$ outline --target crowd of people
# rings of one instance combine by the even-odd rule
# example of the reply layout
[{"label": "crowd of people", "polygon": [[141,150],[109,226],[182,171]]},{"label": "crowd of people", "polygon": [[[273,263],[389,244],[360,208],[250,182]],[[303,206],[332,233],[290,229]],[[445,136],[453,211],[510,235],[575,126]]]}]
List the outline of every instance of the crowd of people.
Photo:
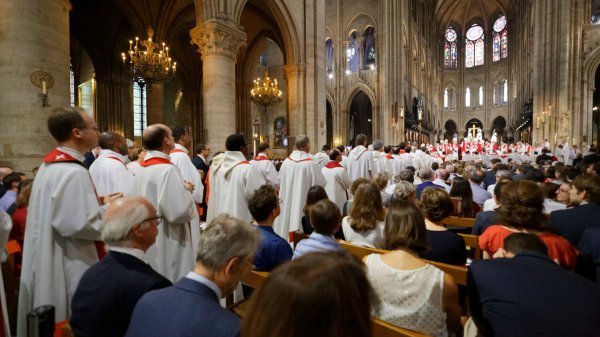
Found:
[{"label": "crowd of people", "polygon": [[[27,314],[36,307],[52,304],[57,325],[69,323],[75,336],[371,336],[371,315],[392,324],[436,336],[449,336],[462,329],[467,336],[600,335],[600,155],[594,146],[569,147],[565,141],[550,153],[548,145],[508,144],[477,141],[387,145],[358,134],[354,148],[325,146],[312,155],[310,138],[297,135],[294,151],[283,161],[270,157],[268,144],[258,144],[257,153],[251,155],[244,134],[230,134],[225,143],[226,151],[212,155],[210,144],[199,144],[194,155],[188,153],[192,140],[188,128],[153,124],[143,131],[141,148],[114,132],[99,133],[93,117],[78,108],[57,109],[48,120],[48,129],[59,145],[45,157],[33,179],[1,167],[0,210],[13,216],[10,237],[22,246],[17,335],[27,337]],[[485,259],[472,261],[462,236],[443,222],[450,216],[476,219],[470,234],[476,235]],[[262,287],[251,294],[237,285],[251,269],[271,272]],[[467,287],[459,286],[454,278],[426,261],[469,267]],[[250,304],[243,320],[223,307],[222,298],[232,295],[237,299],[250,295]],[[368,255],[361,262],[346,252],[339,240],[385,252]],[[304,232],[308,237],[292,247],[292,232]],[[465,324],[460,316],[471,316]]]}]

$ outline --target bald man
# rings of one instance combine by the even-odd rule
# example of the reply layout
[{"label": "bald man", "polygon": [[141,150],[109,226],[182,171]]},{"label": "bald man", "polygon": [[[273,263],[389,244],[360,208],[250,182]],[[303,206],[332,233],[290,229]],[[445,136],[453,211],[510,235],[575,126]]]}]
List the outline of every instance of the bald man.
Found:
[{"label": "bald man", "polygon": [[126,195],[131,195],[133,184],[133,176],[126,167],[128,150],[127,144],[125,139],[122,135],[111,132],[103,132],[99,138],[99,143],[101,150],[97,158],[90,167],[89,172],[96,188],[98,194],[103,195],[120,192]]},{"label": "bald man", "polygon": [[124,336],[136,303],[146,292],[172,285],[170,281],[152,269],[145,261],[145,253],[155,242],[158,232],[158,227],[162,219],[157,215],[155,207],[144,197],[136,196],[119,199],[112,203],[106,211],[101,230],[103,239],[109,250],[106,257],[86,271],[77,288],[72,303],[72,313],[70,324],[76,336],[98,337],[109,336]]},{"label": "bald man", "polygon": [[155,124],[148,127],[144,132],[142,138],[148,152],[138,172],[134,177],[133,195],[141,195],[148,199],[158,211],[158,215],[163,217],[163,223],[160,227],[156,243],[147,252],[149,263],[154,269],[173,282],[184,276],[193,268],[195,261],[193,254],[192,241],[189,223],[195,211],[195,206],[191,192],[194,188],[193,184],[184,180],[178,167],[171,162],[169,154],[175,147],[175,142],[170,128],[161,124]]}]

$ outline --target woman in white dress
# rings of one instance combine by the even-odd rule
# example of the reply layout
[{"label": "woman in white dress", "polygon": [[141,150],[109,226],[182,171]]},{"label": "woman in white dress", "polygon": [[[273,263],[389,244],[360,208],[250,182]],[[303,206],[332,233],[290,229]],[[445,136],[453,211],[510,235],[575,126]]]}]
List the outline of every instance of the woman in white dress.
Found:
[{"label": "woman in white dress", "polygon": [[382,204],[382,200],[379,188],[371,183],[364,183],[358,187],[354,196],[352,207],[349,216],[344,217],[342,221],[342,229],[346,241],[360,245],[373,248],[378,248],[382,247],[383,241],[383,234],[385,211]]},{"label": "woman in white dress", "polygon": [[434,336],[448,336],[448,332],[455,332],[459,325],[460,309],[458,302],[458,291],[456,283],[450,275],[425,262],[418,257],[418,253],[427,249],[427,237],[424,218],[416,207],[405,201],[393,201],[389,209],[385,221],[385,248],[393,251],[385,254],[372,254],[363,258],[367,268],[367,274],[375,291],[381,302],[380,309],[373,314],[381,319],[395,325],[425,333]]}]

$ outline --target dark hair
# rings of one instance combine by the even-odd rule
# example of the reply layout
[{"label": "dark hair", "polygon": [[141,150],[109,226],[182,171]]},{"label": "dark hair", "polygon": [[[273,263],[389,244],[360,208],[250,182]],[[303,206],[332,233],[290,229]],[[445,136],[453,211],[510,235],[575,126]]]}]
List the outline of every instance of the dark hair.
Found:
[{"label": "dark hair", "polygon": [[600,176],[588,174],[583,175],[579,176],[573,181],[572,185],[579,191],[585,191],[587,194],[587,201],[593,204],[600,205]]},{"label": "dark hair", "polygon": [[256,190],[252,196],[248,200],[248,208],[253,218],[257,221],[262,221],[266,220],[273,211],[278,205],[278,197],[276,196],[274,188],[269,184],[265,184]]},{"label": "dark hair", "polygon": [[485,177],[485,173],[475,168],[475,169],[470,172],[469,173],[468,178],[476,184],[480,184],[484,181]]},{"label": "dark hair", "polygon": [[274,270],[251,298],[246,317],[242,320],[241,333],[243,337],[262,337],[266,336],[289,337],[305,336],[318,337],[371,337],[371,310],[376,304],[377,298],[366,276],[363,264],[354,257],[346,254],[328,253],[319,252],[303,256]]},{"label": "dark hair", "polygon": [[24,173],[16,172],[12,172],[4,177],[2,180],[2,184],[7,188],[10,189],[12,184],[15,183],[20,183],[22,180],[22,176],[24,176]]},{"label": "dark hair", "polygon": [[547,246],[545,244],[538,236],[534,234],[524,233],[514,233],[504,238],[504,250],[509,252],[515,255],[523,251],[527,250],[537,252],[547,256],[548,254]]},{"label": "dark hair", "polygon": [[260,153],[265,151],[269,149],[270,147],[268,143],[266,142],[262,142],[257,145],[257,153]]},{"label": "dark hair", "polygon": [[544,230],[545,226],[546,216],[543,212],[544,210],[544,191],[535,183],[528,180],[520,180],[507,183],[502,190],[502,196],[501,205],[496,210],[500,215],[502,224],[517,228],[539,230]]},{"label": "dark hair", "polygon": [[503,163],[499,163],[495,165],[493,171],[495,172],[505,170],[509,170],[509,166]]},{"label": "dark hair", "polygon": [[86,111],[76,107],[71,107],[69,108],[61,108],[54,110],[52,114],[47,121],[47,127],[54,139],[58,142],[63,142],[69,140],[71,137],[73,129],[86,127],[85,121],[82,116]]},{"label": "dark hair", "polygon": [[175,142],[179,142],[179,141],[184,134],[185,136],[189,132],[187,127],[180,126],[176,126],[171,128],[172,134],[175,141]]},{"label": "dark hair", "polygon": [[103,149],[108,149],[112,150],[115,146],[116,144],[122,136],[116,133],[112,132],[103,132],[99,137],[98,141],[98,145]]},{"label": "dark hair", "polygon": [[525,179],[530,181],[535,182],[541,183],[544,182],[545,178],[544,174],[539,170],[537,169],[529,169],[525,175]]},{"label": "dark hair", "polygon": [[409,170],[414,174],[416,172],[416,168],[413,166],[409,166],[411,165],[408,166],[407,165],[405,169]]},{"label": "dark hair", "polygon": [[452,182],[450,193],[449,192],[450,197],[454,197],[460,200],[457,211],[461,217],[473,217],[473,195],[471,187],[468,181],[464,179],[459,177],[455,177]]},{"label": "dark hair", "polygon": [[161,148],[165,137],[168,137],[168,130],[164,127],[160,126],[156,126],[151,132],[145,132],[142,137],[143,144],[145,145],[148,150],[157,150]]},{"label": "dark hair", "polygon": [[337,148],[337,149],[340,153],[344,153],[345,149],[345,146],[343,145],[339,145]]},{"label": "dark hair", "polygon": [[434,222],[442,220],[452,214],[453,210],[453,204],[449,195],[442,189],[427,187],[421,194],[421,200],[417,202],[417,205],[424,217]]},{"label": "dark hair", "polygon": [[408,249],[417,253],[427,251],[428,245],[425,223],[423,216],[420,212],[417,207],[406,201],[402,200],[393,200],[390,205],[385,220],[384,236],[385,240],[384,245],[385,249],[392,250],[403,248]]},{"label": "dark hair", "polygon": [[233,134],[229,136],[228,136],[226,140],[225,146],[228,151],[241,151],[242,147],[246,147],[246,142],[244,134]]},{"label": "dark hair", "polygon": [[384,151],[385,153],[389,153],[392,149],[392,147],[388,145],[384,146]]},{"label": "dark hair", "polygon": [[556,200],[556,191],[560,186],[561,185],[550,182],[544,182],[541,187],[545,193],[545,198],[553,200]]},{"label": "dark hair", "polygon": [[323,145],[322,147],[322,151],[328,151],[332,148],[330,146],[326,144],[327,145]]},{"label": "dark hair", "polygon": [[335,203],[327,199],[323,199],[313,204],[309,209],[309,216],[311,224],[317,233],[325,235],[333,235],[339,227],[341,220],[341,214],[339,209]]},{"label": "dark hair", "polygon": [[431,169],[435,171],[436,170],[439,168],[439,163],[437,162],[433,162],[431,165]]},{"label": "dark hair", "polygon": [[503,177],[498,180],[494,187],[494,195],[496,199],[497,202],[502,202],[502,192],[505,185],[514,180],[511,179],[513,178]]},{"label": "dark hair", "polygon": [[196,154],[201,154],[201,152],[202,152],[206,149],[206,145],[208,144],[203,143],[199,143],[196,148]]},{"label": "dark hair", "polygon": [[305,205],[303,209],[304,214],[308,215],[310,206],[311,206],[317,202],[324,199],[328,199],[327,193],[326,192],[323,187],[316,185],[311,187],[310,187],[307,193],[307,195]]},{"label": "dark hair", "polygon": [[357,232],[371,230],[376,228],[378,222],[384,220],[385,213],[379,188],[371,183],[360,184],[355,193],[349,216],[351,221],[349,221],[351,228]]},{"label": "dark hair", "polygon": [[497,158],[492,158],[490,161],[491,164],[496,164],[501,163],[501,159]]},{"label": "dark hair", "polygon": [[367,136],[364,134],[358,134],[356,137],[355,145],[357,146],[365,144],[367,141]]},{"label": "dark hair", "polygon": [[547,168],[546,169],[544,173],[544,174],[546,178],[555,179],[557,170],[557,168],[553,166],[551,166]]},{"label": "dark hair", "polygon": [[329,158],[331,161],[335,161],[340,154],[340,152],[336,149],[334,149],[329,152]]}]

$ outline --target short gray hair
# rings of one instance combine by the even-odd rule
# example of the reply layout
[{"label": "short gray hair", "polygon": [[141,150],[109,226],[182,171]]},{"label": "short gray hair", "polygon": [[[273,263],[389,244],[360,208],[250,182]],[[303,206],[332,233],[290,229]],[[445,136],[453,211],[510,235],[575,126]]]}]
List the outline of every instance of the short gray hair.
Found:
[{"label": "short gray hair", "polygon": [[110,213],[110,217],[105,217],[101,229],[101,239],[108,245],[119,246],[129,239],[131,231],[136,224],[140,224],[147,218],[152,216],[145,201],[148,200],[140,196],[132,196],[118,199],[112,202],[106,214]]},{"label": "short gray hair", "polygon": [[396,184],[393,192],[393,196],[395,200],[407,200],[410,195],[415,194],[416,190],[414,184],[411,183],[407,181],[401,181],[397,183]]},{"label": "short gray hair", "polygon": [[498,170],[495,175],[497,179],[498,178],[504,177],[508,178],[512,178],[512,172],[508,170]]},{"label": "short gray hair", "polygon": [[225,267],[232,257],[238,257],[242,259],[252,258],[255,254],[260,244],[260,235],[257,229],[248,223],[225,214],[221,214],[211,221],[200,235],[197,247],[196,262],[202,263],[202,266],[212,271],[217,271]]},{"label": "short gray hair", "polygon": [[296,137],[295,145],[298,150],[304,150],[309,145],[310,141],[308,136],[306,135],[300,135]]},{"label": "short gray hair", "polygon": [[393,180],[394,183],[396,184],[401,181],[406,181],[410,183],[414,183],[414,175],[412,171],[408,169],[403,169],[394,175]]},{"label": "short gray hair", "polygon": [[384,146],[383,141],[381,140],[375,140],[372,145],[373,149],[374,150],[378,151],[381,150]]},{"label": "short gray hair", "polygon": [[433,177],[433,173],[432,169],[427,167],[424,167],[420,169],[418,175],[421,179],[426,179],[428,180],[432,178]]}]

